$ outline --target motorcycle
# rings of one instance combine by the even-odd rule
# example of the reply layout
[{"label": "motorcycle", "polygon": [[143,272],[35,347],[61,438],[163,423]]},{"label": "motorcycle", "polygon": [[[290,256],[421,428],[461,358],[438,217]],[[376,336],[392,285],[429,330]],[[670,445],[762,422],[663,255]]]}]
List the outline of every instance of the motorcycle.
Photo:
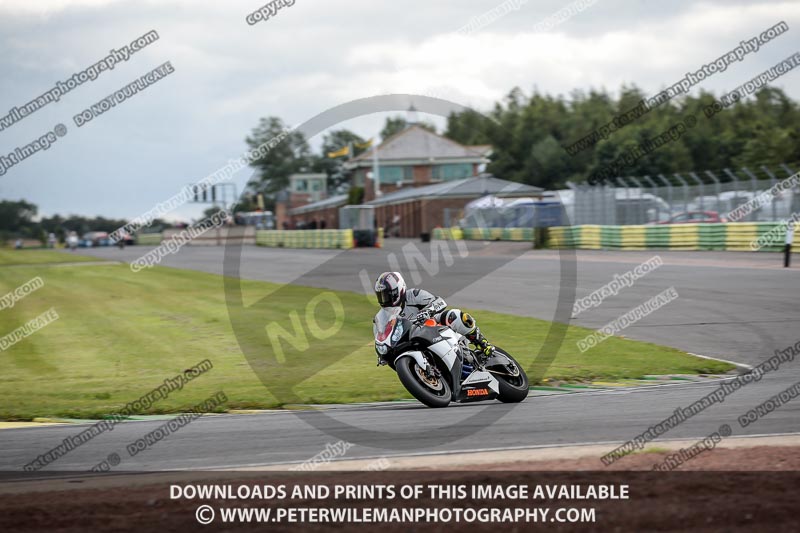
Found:
[{"label": "motorcycle", "polygon": [[378,354],[378,366],[387,365],[397,373],[401,382],[412,396],[428,407],[446,407],[452,402],[460,403],[495,399],[509,403],[521,402],[527,397],[529,390],[528,378],[524,370],[512,356],[497,346],[492,355],[487,357],[479,351],[470,349],[468,340],[463,336],[430,318],[418,324],[403,316],[401,307],[387,307],[380,310],[375,317],[374,324],[375,347]]}]

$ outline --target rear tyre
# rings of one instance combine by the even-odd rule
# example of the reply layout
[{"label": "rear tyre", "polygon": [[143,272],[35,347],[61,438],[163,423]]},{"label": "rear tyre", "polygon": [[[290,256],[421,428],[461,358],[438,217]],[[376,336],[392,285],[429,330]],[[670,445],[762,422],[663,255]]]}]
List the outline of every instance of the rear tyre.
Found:
[{"label": "rear tyre", "polygon": [[512,363],[508,365],[494,365],[487,368],[498,381],[499,387],[498,399],[503,402],[508,403],[517,403],[522,401],[528,396],[529,390],[529,385],[528,378],[523,368],[512,356],[502,349],[495,347],[497,352],[507,357]]},{"label": "rear tyre", "polygon": [[434,378],[429,378],[412,357],[405,356],[399,359],[396,364],[396,371],[401,382],[411,395],[425,405],[431,407],[436,408],[447,407],[450,403],[452,394],[448,382],[441,376]]}]

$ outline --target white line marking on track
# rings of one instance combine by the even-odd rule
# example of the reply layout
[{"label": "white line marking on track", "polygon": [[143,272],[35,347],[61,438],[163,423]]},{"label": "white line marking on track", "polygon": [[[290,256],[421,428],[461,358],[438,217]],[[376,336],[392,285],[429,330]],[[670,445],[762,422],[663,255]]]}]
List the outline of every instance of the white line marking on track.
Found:
[{"label": "white line marking on track", "polygon": [[[588,442],[549,444],[506,447],[493,447],[440,451],[376,455],[338,458],[332,459],[330,463],[358,460],[367,460],[417,457],[432,456],[462,455],[466,453],[475,453],[558,448],[583,446],[618,445],[624,441],[594,441]],[[234,465],[209,467],[202,470],[214,470],[241,469],[272,466],[302,464],[302,461],[289,461],[291,462],[257,463],[234,466]],[[735,436],[737,438],[750,438],[792,436],[800,436],[800,432],[789,432],[785,433],[773,433]],[[667,442],[677,440],[685,440],[704,439],[707,435],[683,437],[679,439],[656,439],[649,442]],[[171,470],[195,470],[190,468],[178,469]]]}]

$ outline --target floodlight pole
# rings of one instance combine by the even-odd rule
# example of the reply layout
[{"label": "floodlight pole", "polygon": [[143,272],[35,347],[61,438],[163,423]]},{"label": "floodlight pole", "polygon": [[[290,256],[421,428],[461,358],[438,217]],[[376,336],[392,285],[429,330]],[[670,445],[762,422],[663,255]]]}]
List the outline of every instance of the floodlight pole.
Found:
[{"label": "floodlight pole", "polygon": [[378,145],[376,144],[373,148],[373,178],[375,193],[376,198],[381,195],[380,186],[380,177],[378,155]]}]

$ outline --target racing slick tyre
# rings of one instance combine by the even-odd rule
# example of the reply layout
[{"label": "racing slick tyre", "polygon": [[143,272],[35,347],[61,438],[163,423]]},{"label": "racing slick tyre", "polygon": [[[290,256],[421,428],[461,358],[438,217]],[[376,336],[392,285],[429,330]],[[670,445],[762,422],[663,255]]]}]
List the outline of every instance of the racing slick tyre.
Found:
[{"label": "racing slick tyre", "polygon": [[437,372],[437,376],[433,378],[429,377],[419,366],[414,358],[406,356],[400,358],[396,365],[396,371],[401,382],[411,395],[426,406],[436,408],[447,407],[451,401],[452,393],[448,382],[441,376]]},{"label": "racing slick tyre", "polygon": [[493,365],[487,368],[498,381],[499,387],[498,399],[503,402],[508,403],[517,403],[522,401],[528,396],[529,390],[529,385],[528,378],[523,368],[512,356],[502,349],[495,347],[496,351],[505,356],[510,360],[512,364],[504,365]]}]

